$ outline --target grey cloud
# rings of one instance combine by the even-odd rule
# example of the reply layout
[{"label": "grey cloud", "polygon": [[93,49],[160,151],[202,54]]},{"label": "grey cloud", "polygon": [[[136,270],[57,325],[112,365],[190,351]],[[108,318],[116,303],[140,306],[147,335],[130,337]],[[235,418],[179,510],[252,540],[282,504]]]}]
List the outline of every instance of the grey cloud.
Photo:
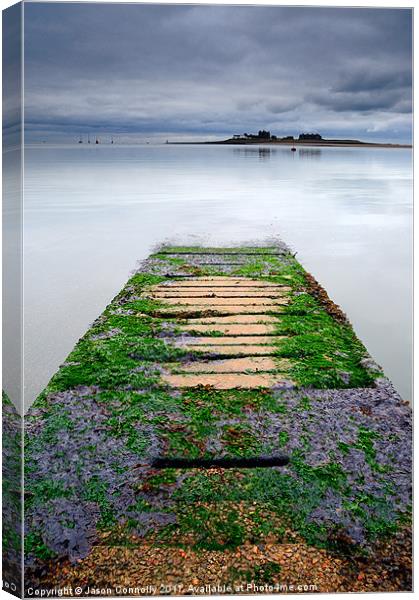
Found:
[{"label": "grey cloud", "polygon": [[285,113],[290,111],[295,110],[301,105],[300,101],[296,99],[290,99],[286,100],[278,99],[271,102],[266,105],[267,110],[272,113],[278,114],[279,113]]},{"label": "grey cloud", "polygon": [[378,111],[380,110],[398,112],[398,106],[408,100],[403,98],[398,90],[393,90],[389,93],[364,91],[355,93],[347,92],[340,92],[336,93],[330,92],[315,94],[307,97],[308,100],[316,104],[338,112],[349,111],[353,112]]},{"label": "grey cloud", "polygon": [[[59,124],[63,131],[90,130],[94,127],[112,130],[130,130],[132,134],[144,132],[195,132],[223,134],[265,127],[287,133],[310,127],[332,136],[346,126],[362,137],[368,127],[363,115],[369,113],[370,130],[383,132],[396,114],[398,130],[390,135],[410,138],[411,56],[411,10],[218,6],[27,3],[25,11],[25,71],[26,75],[25,104],[27,127],[35,139],[37,131],[50,131],[50,125]],[[337,126],[336,113],[351,112],[351,123]]]},{"label": "grey cloud", "polygon": [[358,69],[350,73],[343,75],[335,86],[333,91],[338,92],[360,92],[367,91],[386,90],[410,88],[412,84],[412,75],[410,69],[405,69],[402,71],[377,72],[376,65],[365,70]]}]

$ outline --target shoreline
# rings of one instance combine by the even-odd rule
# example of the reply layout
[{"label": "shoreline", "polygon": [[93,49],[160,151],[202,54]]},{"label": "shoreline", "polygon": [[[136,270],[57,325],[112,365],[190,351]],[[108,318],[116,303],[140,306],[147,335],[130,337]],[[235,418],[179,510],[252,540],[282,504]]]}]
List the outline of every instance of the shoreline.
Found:
[{"label": "shoreline", "polygon": [[354,147],[358,148],[363,147],[372,148],[370,147],[385,148],[412,149],[414,144],[373,143],[375,142],[347,142],[331,141],[325,140],[320,142],[310,141],[270,141],[261,141],[263,140],[253,141],[226,140],[224,141],[180,142],[166,142],[167,145],[228,145],[243,146],[247,145],[256,146],[291,146],[295,147],[299,146],[320,147]]}]

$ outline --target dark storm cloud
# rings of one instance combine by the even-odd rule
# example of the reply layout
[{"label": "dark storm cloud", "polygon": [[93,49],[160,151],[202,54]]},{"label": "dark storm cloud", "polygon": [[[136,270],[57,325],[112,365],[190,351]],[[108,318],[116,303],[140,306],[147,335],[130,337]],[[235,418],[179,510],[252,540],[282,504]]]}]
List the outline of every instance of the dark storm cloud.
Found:
[{"label": "dark storm cloud", "polygon": [[28,130],[34,138],[37,133],[70,135],[82,131],[106,131],[130,134],[175,133],[214,135],[235,133],[266,127],[280,134],[297,133],[302,129],[318,129],[327,135],[352,134],[366,137],[410,139],[411,65],[411,14],[410,10],[206,6],[74,4],[28,3],[25,10],[26,117]]},{"label": "dark storm cloud", "polygon": [[359,92],[366,91],[389,90],[397,89],[404,93],[410,90],[412,83],[412,76],[409,64],[404,70],[394,71],[380,72],[376,69],[372,70],[367,67],[355,70],[351,73],[347,73],[341,77],[341,81],[337,83],[333,91],[340,92]]},{"label": "dark storm cloud", "polygon": [[316,94],[307,97],[308,100],[318,105],[330,108],[332,110],[340,112],[350,111],[367,112],[385,111],[402,112],[406,112],[407,100],[399,90],[394,90],[388,91],[380,90],[368,91],[360,91],[355,93],[347,92]]}]

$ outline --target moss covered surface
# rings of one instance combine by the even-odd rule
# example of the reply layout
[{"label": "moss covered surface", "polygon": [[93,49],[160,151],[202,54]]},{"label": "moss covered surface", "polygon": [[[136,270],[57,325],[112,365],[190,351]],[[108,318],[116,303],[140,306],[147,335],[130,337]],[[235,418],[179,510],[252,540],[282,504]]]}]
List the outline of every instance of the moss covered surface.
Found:
[{"label": "moss covered surface", "polygon": [[[131,546],[133,537],[158,546],[224,551],[269,540],[286,544],[298,539],[334,553],[367,554],[378,540],[391,536],[410,519],[410,412],[370,358],[348,322],[334,317],[334,305],[313,294],[305,270],[284,247],[229,249],[225,258],[197,248],[165,248],[150,257],[87,332],[32,407],[26,422],[26,548],[28,565],[64,557],[74,561],[87,556],[100,535],[106,534],[107,544]],[[149,287],[189,276],[241,276],[290,286],[289,303],[277,315],[277,333],[288,337],[276,346],[276,357],[291,359],[290,375],[296,387],[218,390],[211,388],[173,389],[161,380],[169,364],[189,363],[197,358],[196,354],[176,345],[185,317],[163,316],[164,301],[147,298]],[[152,458],[163,455],[192,457],[266,455],[280,452],[291,458],[286,468],[159,470],[152,468]],[[240,257],[241,264],[231,261],[232,253]]]},{"label": "moss covered surface", "polygon": [[[22,418],[7,395],[3,391],[2,396],[2,535],[3,581],[7,582],[9,586],[8,591],[13,591],[15,595],[21,593],[21,569],[22,539],[21,535],[22,527],[22,496],[21,481],[23,468],[22,461]],[[10,586],[15,586],[13,590]]]}]

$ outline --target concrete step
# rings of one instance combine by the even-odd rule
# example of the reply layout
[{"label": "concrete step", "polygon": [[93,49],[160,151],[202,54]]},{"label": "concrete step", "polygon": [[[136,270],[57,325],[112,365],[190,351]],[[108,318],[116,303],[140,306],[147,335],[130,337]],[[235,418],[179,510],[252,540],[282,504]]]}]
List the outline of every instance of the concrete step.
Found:
[{"label": "concrete step", "polygon": [[243,297],[235,298],[194,298],[188,297],[182,298],[164,298],[164,304],[168,305],[191,305],[212,307],[213,305],[218,306],[252,306],[256,305],[265,306],[274,306],[278,304],[284,305],[288,303],[288,299],[284,298],[241,298]]},{"label": "concrete step", "polygon": [[250,344],[261,345],[272,345],[281,340],[285,339],[285,336],[278,336],[274,335],[270,336],[257,335],[253,336],[243,335],[238,336],[196,336],[186,337],[182,339],[178,338],[163,338],[168,343],[174,344],[177,346],[186,347],[192,345],[196,346],[201,345],[207,346],[210,345],[235,345],[242,346]]},{"label": "concrete step", "polygon": [[258,286],[247,286],[243,285],[237,286],[186,286],[163,285],[159,286],[156,286],[149,288],[148,292],[155,293],[182,293],[187,294],[190,292],[197,292],[201,294],[211,293],[214,292],[222,295],[226,292],[234,292],[245,295],[249,292],[257,295],[265,293],[267,294],[281,292],[285,293],[293,290],[288,286],[281,286],[277,285],[273,286],[266,286],[262,287]]},{"label": "concrete step", "polygon": [[182,331],[193,331],[205,333],[206,332],[215,331],[223,333],[227,335],[241,336],[242,335],[264,335],[275,334],[277,327],[273,324],[251,324],[247,323],[239,324],[224,324],[220,323],[216,324],[194,324],[182,325]]},{"label": "concrete step", "polygon": [[227,389],[238,388],[251,389],[263,387],[271,387],[276,384],[284,383],[293,383],[284,375],[278,374],[239,374],[234,373],[230,374],[224,374],[221,378],[219,374],[204,374],[166,375],[162,376],[163,380],[170,385],[174,387],[187,388],[191,388],[199,386],[211,386],[217,389]]},{"label": "concrete step", "polygon": [[205,345],[197,345],[191,344],[184,348],[198,353],[201,352],[208,354],[223,356],[254,356],[256,355],[267,356],[275,354],[277,350],[274,346],[264,345]]},{"label": "concrete step", "polygon": [[[270,357],[251,356],[240,358],[232,358],[221,360],[216,360],[196,361],[181,365],[176,365],[171,367],[179,374],[188,373],[232,373],[255,372],[261,372],[278,371],[283,372],[291,368],[291,362],[286,359],[274,359]],[[170,365],[165,366],[170,367]]]},{"label": "concrete step", "polygon": [[[274,316],[265,314],[256,314],[252,315],[242,314],[236,315],[207,317],[189,319],[184,323],[188,325],[199,324],[207,325],[206,324],[220,325],[231,324],[240,324],[244,323],[251,324],[274,323],[278,323],[278,318]],[[217,327],[213,328],[217,330]]]},{"label": "concrete step", "polygon": [[164,287],[170,287],[174,286],[181,287],[235,287],[243,286],[248,287],[267,288],[276,287],[279,285],[272,282],[247,278],[238,278],[228,277],[212,278],[208,277],[204,278],[187,277],[180,280],[175,280],[164,284]]},{"label": "concrete step", "polygon": [[252,291],[252,288],[242,288],[231,291],[232,290],[225,291],[225,288],[216,288],[212,289],[208,288],[201,288],[200,291],[179,290],[173,291],[155,291],[145,294],[148,297],[157,299],[174,298],[241,298],[276,298],[287,297],[288,293],[282,290],[276,290],[272,291],[269,289],[261,291]]},{"label": "concrete step", "polygon": [[249,314],[256,313],[260,313],[261,310],[265,310],[268,312],[283,312],[283,305],[276,304],[270,305],[236,305],[238,304],[224,306],[216,305],[207,306],[194,304],[181,306],[177,305],[162,307],[152,313],[160,315],[177,315],[175,314],[185,315],[185,313],[192,314],[197,319],[197,314],[202,313],[203,316],[216,315]]}]

